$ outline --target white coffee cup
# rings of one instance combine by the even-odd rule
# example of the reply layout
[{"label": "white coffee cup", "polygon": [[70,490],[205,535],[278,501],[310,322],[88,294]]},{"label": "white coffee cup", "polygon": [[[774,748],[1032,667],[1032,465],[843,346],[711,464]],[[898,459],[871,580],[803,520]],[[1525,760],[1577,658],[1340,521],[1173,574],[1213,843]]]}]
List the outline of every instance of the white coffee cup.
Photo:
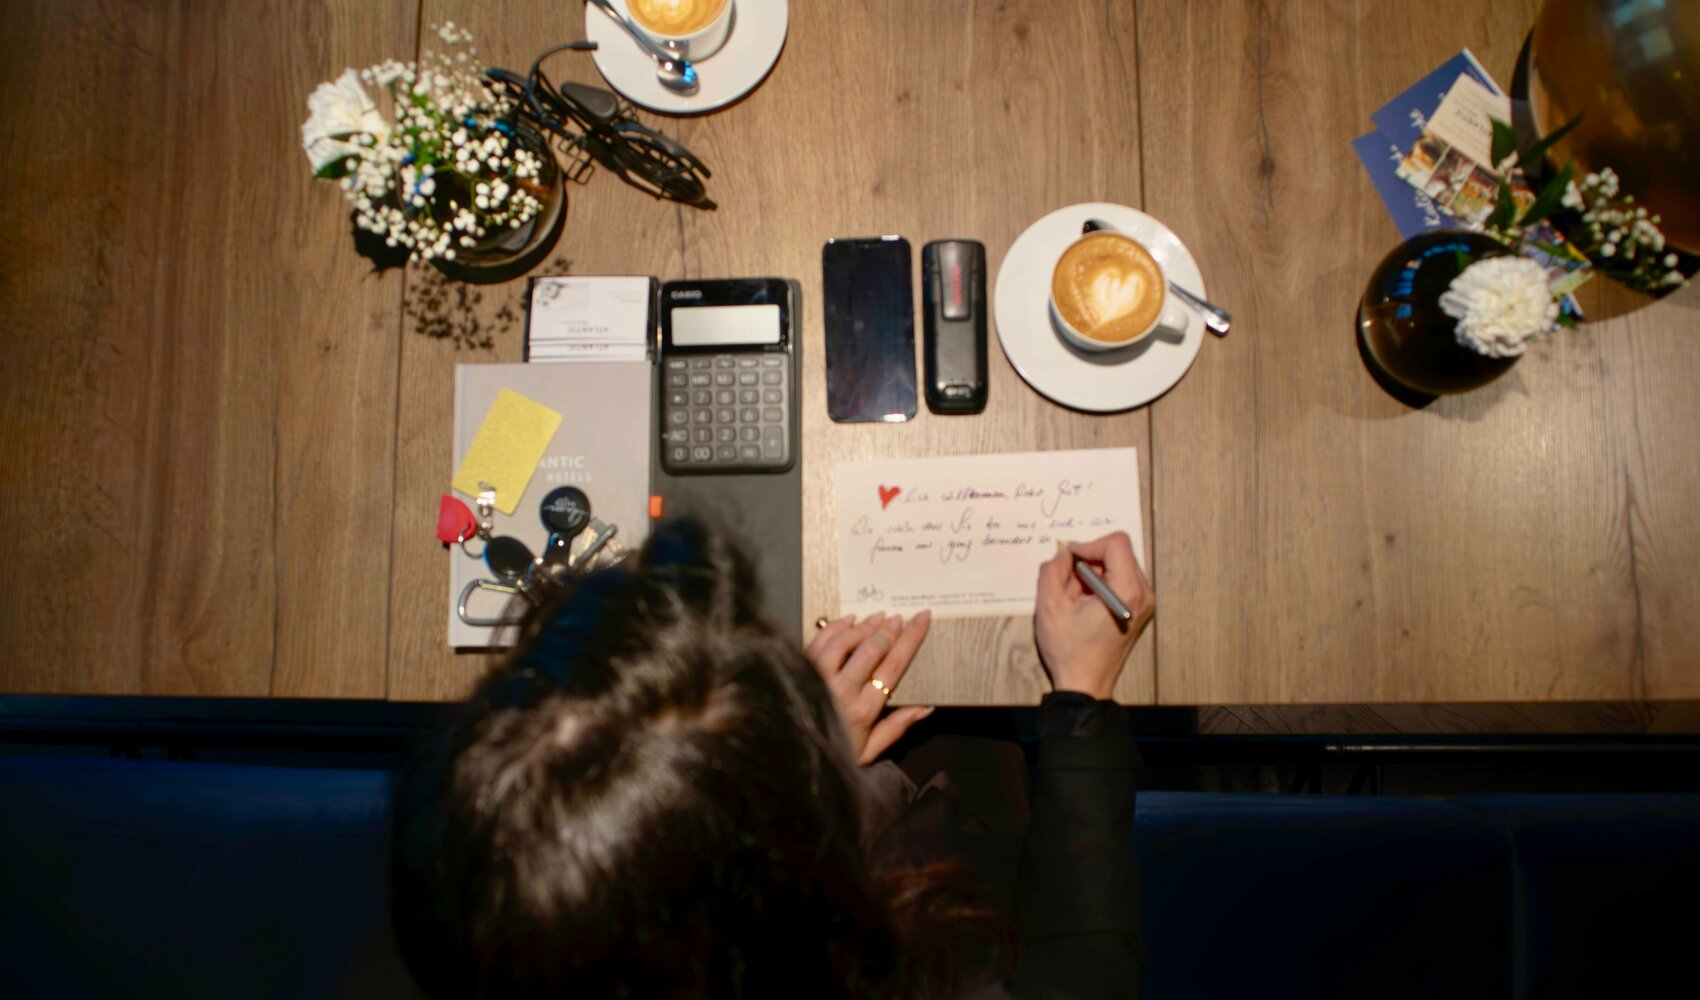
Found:
[{"label": "white coffee cup", "polygon": [[[717,0],[623,0],[632,21],[645,36],[663,46],[673,43],[680,55],[694,62],[705,60],[724,45],[732,25],[734,0],[720,0],[719,12],[700,24],[688,15],[693,7],[709,8]],[[685,30],[664,30],[663,26],[682,15],[695,25]]]},{"label": "white coffee cup", "polygon": [[[1142,342],[1161,331],[1184,337],[1190,317],[1167,287],[1167,280],[1161,264],[1142,242],[1101,222],[1094,221],[1095,229],[1076,240],[1059,256],[1053,268],[1053,282],[1047,298],[1050,319],[1055,330],[1065,342],[1083,351],[1096,352],[1119,350]],[[1130,243],[1143,253],[1154,273],[1154,282],[1161,291],[1162,301],[1149,323],[1113,339],[1092,335],[1070,323],[1057,304],[1054,279],[1056,270],[1077,246],[1087,240],[1106,237]]]}]

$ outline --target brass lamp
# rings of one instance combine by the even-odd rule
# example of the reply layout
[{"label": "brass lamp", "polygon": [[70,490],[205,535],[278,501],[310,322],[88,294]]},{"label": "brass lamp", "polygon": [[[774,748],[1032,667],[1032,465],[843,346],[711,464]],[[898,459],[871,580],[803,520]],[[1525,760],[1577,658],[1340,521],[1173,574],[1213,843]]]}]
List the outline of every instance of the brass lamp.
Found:
[{"label": "brass lamp", "polygon": [[1619,177],[1622,190],[1661,218],[1666,241],[1690,253],[1700,253],[1700,0],[1546,0],[1534,27],[1529,60],[1529,97],[1535,125],[1545,136],[1581,113],[1581,123],[1548,154],[1555,164],[1574,158],[1579,172],[1611,168]]}]

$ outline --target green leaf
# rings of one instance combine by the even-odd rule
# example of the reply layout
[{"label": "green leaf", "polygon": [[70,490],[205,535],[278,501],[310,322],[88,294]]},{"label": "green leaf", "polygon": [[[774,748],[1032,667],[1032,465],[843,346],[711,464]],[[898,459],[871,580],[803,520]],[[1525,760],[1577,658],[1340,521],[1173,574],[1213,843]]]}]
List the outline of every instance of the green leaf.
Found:
[{"label": "green leaf", "polygon": [[1497,171],[1501,163],[1517,150],[1517,134],[1509,123],[1496,119],[1491,119],[1492,129],[1492,163],[1488,166]]},{"label": "green leaf", "polygon": [[1502,176],[1498,179],[1498,193],[1495,209],[1484,225],[1489,229],[1502,232],[1511,226],[1515,217],[1516,205],[1511,186],[1507,179]]},{"label": "green leaf", "polygon": [[1556,244],[1541,240],[1529,239],[1528,244],[1551,256],[1561,266],[1572,271],[1589,266],[1589,261],[1574,243]]},{"label": "green leaf", "polygon": [[1560,205],[1565,192],[1574,174],[1575,166],[1573,161],[1567,163],[1548,183],[1523,216],[1520,223],[1524,227],[1532,226],[1548,218]]},{"label": "green leaf", "polygon": [[1526,148],[1520,157],[1520,162],[1529,170],[1528,164],[1538,163],[1550,147],[1559,141],[1579,124],[1583,117],[1580,113],[1549,135]]},{"label": "green leaf", "polygon": [[314,173],[315,178],[335,180],[347,176],[351,171],[350,164],[359,158],[351,155],[331,161]]}]

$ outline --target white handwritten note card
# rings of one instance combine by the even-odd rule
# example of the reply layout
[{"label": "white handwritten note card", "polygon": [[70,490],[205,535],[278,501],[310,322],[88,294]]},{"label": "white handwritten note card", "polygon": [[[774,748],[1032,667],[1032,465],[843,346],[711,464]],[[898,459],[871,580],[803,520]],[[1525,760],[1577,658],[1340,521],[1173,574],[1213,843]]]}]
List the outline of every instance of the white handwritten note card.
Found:
[{"label": "white handwritten note card", "polygon": [[1144,566],[1137,450],[1120,448],[838,463],[835,473],[841,614],[910,613],[930,608],[936,617],[1008,616],[1031,613],[1038,565],[1055,554],[1057,541],[1087,540],[1118,530],[1127,531]]}]

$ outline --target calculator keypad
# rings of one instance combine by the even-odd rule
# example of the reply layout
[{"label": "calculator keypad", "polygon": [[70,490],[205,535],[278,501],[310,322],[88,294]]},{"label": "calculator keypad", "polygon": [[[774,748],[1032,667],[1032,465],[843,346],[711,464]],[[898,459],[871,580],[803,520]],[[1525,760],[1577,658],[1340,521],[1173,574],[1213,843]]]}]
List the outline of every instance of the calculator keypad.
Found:
[{"label": "calculator keypad", "polygon": [[661,426],[664,466],[675,473],[765,471],[787,468],[791,462],[791,373],[788,354],[747,352],[667,358],[664,362]]}]

